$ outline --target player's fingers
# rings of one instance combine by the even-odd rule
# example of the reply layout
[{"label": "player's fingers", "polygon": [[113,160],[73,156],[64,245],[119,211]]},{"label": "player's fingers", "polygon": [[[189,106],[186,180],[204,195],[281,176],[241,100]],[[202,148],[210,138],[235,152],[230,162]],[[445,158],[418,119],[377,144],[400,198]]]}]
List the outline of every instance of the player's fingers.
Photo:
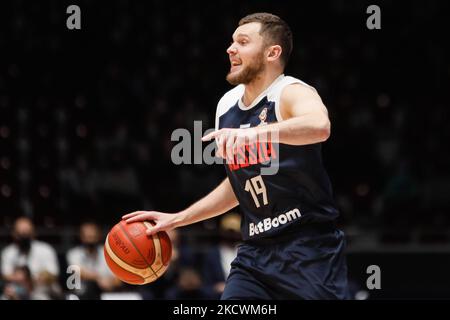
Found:
[{"label": "player's fingers", "polygon": [[231,134],[227,136],[226,147],[225,149],[227,162],[230,163],[234,163],[234,157],[233,146],[236,138],[234,134]]},{"label": "player's fingers", "polygon": [[239,163],[240,159],[237,155],[238,154],[238,150],[240,146],[240,144],[239,139],[236,139],[232,147],[233,156],[233,160],[235,163]]},{"label": "player's fingers", "polygon": [[220,157],[220,137],[218,137],[218,139],[217,137],[215,141],[216,143],[216,150],[215,155],[216,157]]},{"label": "player's fingers", "polygon": [[264,142],[259,140],[262,135],[257,134],[253,131],[253,128],[247,130],[250,130],[246,133],[248,133],[245,138],[246,138],[246,143],[250,144],[255,143]]},{"label": "player's fingers", "polygon": [[208,134],[201,138],[203,139],[200,140],[205,141],[209,141],[213,139],[214,138],[215,138],[220,135],[222,131],[220,130],[216,130],[218,131],[214,131]]},{"label": "player's fingers", "polygon": [[217,149],[216,156],[219,157],[223,158],[224,156],[224,151],[223,153],[224,145],[224,136],[218,136],[216,139]]},{"label": "player's fingers", "polygon": [[122,218],[124,220],[128,219],[135,216],[143,213],[145,211],[137,211],[127,214],[123,215]]},{"label": "player's fingers", "polygon": [[149,236],[153,235],[159,232],[159,231],[163,231],[163,229],[160,224],[157,224],[151,227],[147,227],[146,234]]},{"label": "player's fingers", "polygon": [[132,217],[128,219],[126,219],[126,222],[129,223],[141,221],[155,220],[156,216],[153,212],[146,212],[148,213],[143,213]]},{"label": "player's fingers", "polygon": [[[233,146],[233,150],[234,154],[238,155],[239,148],[243,148],[241,147],[245,146],[245,137],[237,137]],[[237,161],[237,163],[240,164],[245,160],[243,157],[237,157],[236,155]]]}]

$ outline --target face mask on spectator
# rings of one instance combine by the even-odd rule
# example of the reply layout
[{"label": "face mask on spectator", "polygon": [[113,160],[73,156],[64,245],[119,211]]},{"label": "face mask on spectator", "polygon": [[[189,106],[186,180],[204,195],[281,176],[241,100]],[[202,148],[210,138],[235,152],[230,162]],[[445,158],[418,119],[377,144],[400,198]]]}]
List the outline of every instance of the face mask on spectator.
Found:
[{"label": "face mask on spectator", "polygon": [[15,282],[11,283],[10,284],[11,289],[14,293],[14,297],[17,299],[22,300],[27,300],[29,299],[29,295],[27,289],[23,286],[21,284],[13,283]]},{"label": "face mask on spectator", "polygon": [[98,244],[97,242],[86,242],[85,244],[84,242],[84,247],[89,251],[94,251]]},{"label": "face mask on spectator", "polygon": [[32,238],[31,235],[27,235],[23,234],[25,235],[18,235],[16,238],[16,243],[18,246],[20,251],[25,253],[29,252],[31,246],[31,242]]}]

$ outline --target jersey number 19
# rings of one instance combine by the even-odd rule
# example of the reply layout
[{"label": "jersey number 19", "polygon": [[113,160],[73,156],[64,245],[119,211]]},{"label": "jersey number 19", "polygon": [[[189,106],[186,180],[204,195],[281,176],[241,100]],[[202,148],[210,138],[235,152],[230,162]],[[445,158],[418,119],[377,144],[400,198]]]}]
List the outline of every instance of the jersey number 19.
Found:
[{"label": "jersey number 19", "polygon": [[258,196],[262,195],[263,205],[267,205],[268,203],[266,187],[260,174],[257,176],[247,180],[245,184],[245,191],[250,192],[253,199],[256,207],[258,208],[260,207],[260,203],[258,199]]}]

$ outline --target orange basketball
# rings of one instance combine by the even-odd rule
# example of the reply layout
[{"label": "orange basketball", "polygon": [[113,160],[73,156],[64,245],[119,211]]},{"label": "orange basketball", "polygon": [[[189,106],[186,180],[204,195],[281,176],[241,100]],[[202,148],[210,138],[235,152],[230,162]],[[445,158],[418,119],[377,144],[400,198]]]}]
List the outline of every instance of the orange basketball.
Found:
[{"label": "orange basketball", "polygon": [[151,226],[150,222],[135,222],[127,224],[123,219],[111,229],[106,238],[104,249],[104,254],[107,264],[113,273],[121,280],[130,284],[143,285],[154,281],[163,275],[169,265],[172,252],[172,246],[171,241],[166,232],[163,231],[148,237],[145,232]]}]

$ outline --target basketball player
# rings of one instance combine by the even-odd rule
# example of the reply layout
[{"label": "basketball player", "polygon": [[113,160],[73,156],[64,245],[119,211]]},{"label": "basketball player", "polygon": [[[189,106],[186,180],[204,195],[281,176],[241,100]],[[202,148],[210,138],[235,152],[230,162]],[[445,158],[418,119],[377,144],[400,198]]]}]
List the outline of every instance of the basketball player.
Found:
[{"label": "basketball player", "polygon": [[[232,37],[232,42],[227,50],[231,66],[226,80],[235,87],[224,95],[218,104],[216,115],[216,131],[203,137],[204,141],[215,139],[218,147],[218,156],[227,160],[225,166],[227,178],[209,194],[183,211],[173,214],[151,211],[138,211],[124,216],[127,222],[153,220],[155,224],[148,234],[192,224],[225,213],[239,204],[242,212],[241,230],[243,242],[234,261],[221,299],[347,299],[347,271],[344,253],[344,234],[334,226],[338,211],[333,200],[330,182],[322,163],[320,142],[326,141],[330,134],[330,123],[327,110],[316,90],[298,79],[282,74],[292,52],[292,34],[287,24],[277,16],[265,13],[256,13],[242,18]],[[277,164],[276,171],[263,174],[263,168],[267,169],[271,162]]]}]

